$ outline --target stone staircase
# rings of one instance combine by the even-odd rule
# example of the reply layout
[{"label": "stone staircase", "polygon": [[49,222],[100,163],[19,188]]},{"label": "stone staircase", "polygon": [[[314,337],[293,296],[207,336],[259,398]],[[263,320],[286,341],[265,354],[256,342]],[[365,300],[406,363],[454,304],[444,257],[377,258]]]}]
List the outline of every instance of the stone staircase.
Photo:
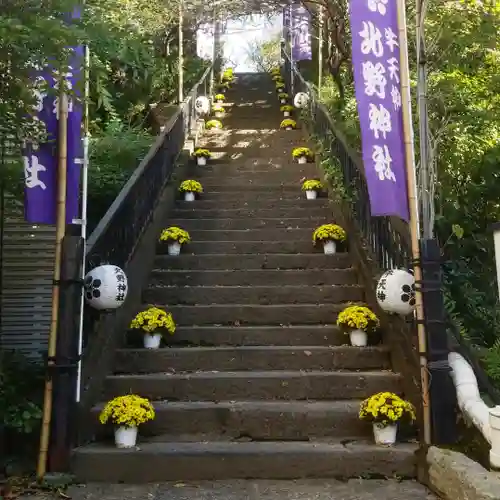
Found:
[{"label": "stone staircase", "polygon": [[314,164],[301,165],[291,162],[292,147],[305,144],[303,131],[278,131],[281,118],[274,87],[267,76],[241,75],[230,97],[224,131],[204,135],[203,144],[217,155],[207,167],[193,167],[189,177],[200,180],[205,191],[201,199],[193,203],[179,201],[164,226],[177,225],[189,231],[193,240],[177,258],[159,254],[144,295],[144,303],[161,305],[173,313],[178,329],[165,348],[150,351],[130,345],[117,351],[114,372],[105,383],[103,400],[132,392],[153,399],[157,414],[155,421],[141,427],[137,449],[116,450],[109,435],[99,435],[100,441],[74,450],[73,470],[80,481],[151,482],[194,479],[340,477],[411,477],[415,476],[414,444],[401,443],[392,448],[374,446],[370,425],[357,420],[359,401],[378,391],[400,391],[400,376],[390,371],[389,354],[383,346],[357,348],[345,345],[347,338],[334,326],[338,312],[350,301],[363,301],[364,293],[348,253],[327,256],[312,246],[311,238],[314,228],[331,219],[327,197],[308,202],[300,189],[301,178],[319,176]]}]

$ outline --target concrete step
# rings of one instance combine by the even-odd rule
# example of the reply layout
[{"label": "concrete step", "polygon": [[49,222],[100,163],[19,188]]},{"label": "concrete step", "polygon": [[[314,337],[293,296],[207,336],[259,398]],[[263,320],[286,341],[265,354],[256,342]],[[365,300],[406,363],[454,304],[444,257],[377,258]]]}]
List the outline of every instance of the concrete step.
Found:
[{"label": "concrete step", "polygon": [[287,346],[293,345],[298,346],[318,345],[323,346],[340,345],[346,342],[345,334],[334,325],[294,325],[292,326],[207,326],[202,327],[196,326],[181,326],[177,328],[175,334],[167,339],[168,344],[172,346],[260,346],[266,345]]},{"label": "concrete step", "polygon": [[321,208],[329,211],[328,199],[326,197],[321,197],[315,200],[306,200],[305,195],[297,189],[297,192],[283,193],[278,197],[275,193],[261,192],[257,194],[250,192],[235,192],[219,193],[211,192],[203,194],[201,199],[191,202],[186,202],[180,199],[177,201],[177,209],[185,209],[198,210],[215,209],[219,210],[238,209],[253,211],[261,210],[284,209],[313,209]]},{"label": "concrete step", "polygon": [[114,368],[116,373],[150,373],[167,372],[171,373],[205,371],[287,370],[292,367],[296,370],[313,370],[356,369],[360,370],[389,369],[388,353],[386,349],[378,346],[359,348],[348,346],[316,346],[274,346],[202,347],[170,347],[153,350],[147,349],[120,349],[116,352]]},{"label": "concrete step", "polygon": [[351,268],[351,259],[349,253],[338,253],[334,255],[327,255],[319,253],[287,254],[252,254],[230,255],[223,254],[213,255],[193,255],[183,254],[176,256],[158,255],[155,259],[154,269],[191,270],[264,270],[277,269],[286,270],[333,269],[342,269]]},{"label": "concrete step", "polygon": [[211,270],[193,271],[183,270],[179,271],[159,270],[153,271],[149,279],[149,286],[159,286],[163,285],[172,286],[235,286],[298,285],[357,285],[357,275],[353,269],[334,269],[312,270],[222,270]]},{"label": "concrete step", "polygon": [[319,172],[314,164],[296,164],[291,163],[286,169],[275,170],[271,170],[247,171],[246,170],[234,171],[227,170],[227,172],[221,173],[215,170],[215,167],[197,167],[190,172],[190,175],[199,180],[204,185],[239,185],[256,184],[260,185],[264,184],[272,186],[279,185],[280,183],[293,184],[301,186],[301,181],[304,177],[311,178],[320,178]]},{"label": "concrete step", "polygon": [[125,394],[137,394],[152,400],[184,401],[189,400],[205,401],[274,399],[279,400],[328,400],[363,399],[381,391],[400,392],[400,375],[387,371],[243,371],[221,371],[203,372],[180,374],[165,373],[113,375],[107,377],[104,386],[104,401]]},{"label": "concrete step", "polygon": [[197,241],[208,241],[212,242],[219,241],[231,242],[244,241],[255,241],[259,242],[268,241],[311,241],[312,235],[317,226],[312,225],[312,228],[302,229],[257,229],[235,230],[194,230],[190,232],[192,240]]},{"label": "concrete step", "polygon": [[187,305],[158,305],[168,309],[172,314],[176,323],[183,326],[190,325],[202,326],[209,325],[264,325],[273,326],[295,324],[331,324],[335,323],[338,315],[348,304],[313,304],[275,304],[271,305],[225,304],[197,305],[193,306]]},{"label": "concrete step", "polygon": [[193,219],[200,220],[217,218],[222,219],[247,219],[251,218],[274,219],[279,218],[302,219],[317,220],[327,216],[331,216],[328,208],[316,205],[311,205],[300,208],[296,208],[292,206],[282,207],[255,209],[247,209],[243,208],[227,209],[213,208],[203,209],[197,208],[198,204],[192,208],[176,209],[171,214],[171,219]]},{"label": "concrete step", "polygon": [[109,444],[95,444],[76,449],[72,459],[72,469],[78,482],[110,482],[141,483],[170,481],[233,479],[287,479],[310,478],[343,478],[375,476],[410,478],[416,475],[415,453],[418,446],[411,444],[399,444],[393,447],[381,447],[368,442],[281,442],[277,441],[265,442],[144,442],[139,439],[139,446],[131,449],[118,449]]},{"label": "concrete step", "polygon": [[[324,248],[312,245],[312,241],[294,241],[291,240],[287,241],[192,241],[181,249],[182,255],[189,254],[198,256],[224,254],[228,255],[241,254],[286,254],[290,255],[311,253],[316,254],[322,254]],[[167,254],[168,249],[168,245],[164,243],[157,244],[157,255]]]},{"label": "concrete step", "polygon": [[169,218],[168,225],[180,227],[188,231],[203,230],[213,230],[217,231],[230,230],[270,229],[278,229],[314,229],[320,225],[325,224],[331,221],[331,217],[328,213],[314,218],[263,218],[256,216],[248,218],[232,218],[224,219],[220,218],[192,219],[185,219]]},{"label": "concrete step", "polygon": [[[223,436],[224,440],[233,441],[243,436],[253,440],[297,440],[307,441],[319,437],[333,437],[338,439],[344,437],[361,436],[369,438],[372,432],[371,426],[358,419],[360,400],[336,401],[224,401],[216,402],[180,401],[154,402],[156,418],[142,426],[140,430],[141,436],[159,436],[167,434],[180,436],[201,434],[217,436]],[[106,426],[99,425],[97,418],[104,405],[100,404],[92,409],[92,418],[95,420],[97,435],[109,437],[112,430]]]},{"label": "concrete step", "polygon": [[305,164],[299,164],[291,155],[287,158],[280,157],[275,159],[271,158],[266,161],[262,158],[257,158],[255,162],[248,158],[245,162],[239,162],[233,163],[230,159],[225,156],[214,155],[205,166],[199,166],[193,161],[188,168],[189,175],[194,175],[206,178],[212,177],[217,178],[229,176],[246,176],[250,177],[269,176],[275,176],[293,174],[299,173],[305,175],[310,175],[319,176],[321,172],[313,161]]},{"label": "concrete step", "polygon": [[308,304],[331,303],[341,303],[364,300],[364,288],[358,285],[346,286],[342,285],[310,286],[296,285],[288,286],[277,283],[271,286],[152,286],[143,291],[143,302],[176,305],[238,304],[260,304],[264,305],[281,304]]},{"label": "concrete step", "polygon": [[301,177],[289,181],[277,180],[273,183],[268,183],[263,179],[257,179],[253,182],[245,178],[232,177],[226,178],[221,178],[218,179],[212,178],[211,182],[203,181],[202,184],[204,192],[202,198],[204,198],[206,193],[216,192],[219,193],[236,193],[241,192],[255,193],[255,197],[264,192],[275,195],[278,198],[282,193],[301,194]]}]

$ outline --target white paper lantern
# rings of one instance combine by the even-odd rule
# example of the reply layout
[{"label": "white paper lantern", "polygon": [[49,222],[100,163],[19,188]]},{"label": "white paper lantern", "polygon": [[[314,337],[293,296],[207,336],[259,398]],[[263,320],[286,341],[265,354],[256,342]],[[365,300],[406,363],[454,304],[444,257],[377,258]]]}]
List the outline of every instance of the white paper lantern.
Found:
[{"label": "white paper lantern", "polygon": [[309,101],[309,96],[307,93],[303,92],[299,92],[295,95],[294,100],[294,105],[295,107],[300,109],[304,108],[308,105]]},{"label": "white paper lantern", "polygon": [[380,307],[385,311],[402,315],[407,315],[413,312],[415,307],[415,278],[411,273],[403,269],[395,269],[384,272],[377,285],[376,292],[377,301]]},{"label": "white paper lantern", "polygon": [[88,272],[84,280],[84,290],[85,298],[88,304],[93,307],[100,310],[111,309],[117,309],[123,304],[126,298],[128,290],[128,284],[126,275],[122,269],[113,265],[101,265]]},{"label": "white paper lantern", "polygon": [[210,110],[210,102],[208,98],[204,96],[198,96],[195,102],[195,108],[196,112],[200,115],[204,114],[208,114]]}]

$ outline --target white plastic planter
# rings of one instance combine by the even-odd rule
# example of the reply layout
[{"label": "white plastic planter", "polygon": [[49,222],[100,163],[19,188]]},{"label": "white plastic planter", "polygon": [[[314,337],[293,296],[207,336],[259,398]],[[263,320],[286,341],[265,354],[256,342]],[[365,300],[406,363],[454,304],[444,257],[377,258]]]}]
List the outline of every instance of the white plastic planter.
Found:
[{"label": "white plastic planter", "polygon": [[368,337],[366,332],[362,330],[358,329],[349,332],[350,341],[352,346],[361,347],[367,346]]},{"label": "white plastic planter", "polygon": [[331,255],[332,255],[336,253],[336,245],[335,241],[329,240],[330,241],[325,241],[323,244],[324,250],[324,254]]},{"label": "white plastic planter", "polygon": [[167,248],[168,250],[168,255],[176,256],[180,254],[181,248],[181,244],[177,242],[173,242],[169,243]]},{"label": "white plastic planter", "polygon": [[218,118],[223,118],[224,116],[224,112],[215,112],[215,117]]},{"label": "white plastic planter", "polygon": [[284,117],[290,117],[290,113],[291,112],[287,111],[282,112],[284,113]]},{"label": "white plastic planter", "polygon": [[377,423],[373,423],[374,440],[376,444],[389,446],[394,444],[396,442],[397,430],[397,424],[392,424],[385,426],[381,424]]},{"label": "white plastic planter", "polygon": [[147,349],[155,349],[159,348],[161,341],[162,336],[161,333],[151,334],[147,333],[143,335],[144,343],[144,347]]},{"label": "white plastic planter", "polygon": [[205,157],[197,157],[197,164],[200,166],[205,166],[207,163],[207,158]]},{"label": "white plastic planter", "polygon": [[280,103],[284,105],[285,103],[286,105],[287,101],[286,99],[282,99],[281,98]]},{"label": "white plastic planter", "polygon": [[195,201],[195,196],[194,192],[192,192],[186,191],[184,194],[184,200],[190,202]]},{"label": "white plastic planter", "polygon": [[311,200],[317,199],[317,191],[313,190],[306,190],[306,199]]},{"label": "white plastic planter", "polygon": [[217,102],[216,100],[217,104],[222,104],[225,102],[222,100],[217,100]]},{"label": "white plastic planter", "polygon": [[290,127],[286,127],[286,130],[289,131],[293,130],[293,128],[289,126]]},{"label": "white plastic planter", "polygon": [[299,164],[303,164],[307,163],[307,156],[300,156],[302,157],[298,157],[298,162]]},{"label": "white plastic planter", "polygon": [[138,427],[131,427],[121,426],[116,428],[114,432],[115,438],[115,443],[117,448],[131,448],[136,446]]}]

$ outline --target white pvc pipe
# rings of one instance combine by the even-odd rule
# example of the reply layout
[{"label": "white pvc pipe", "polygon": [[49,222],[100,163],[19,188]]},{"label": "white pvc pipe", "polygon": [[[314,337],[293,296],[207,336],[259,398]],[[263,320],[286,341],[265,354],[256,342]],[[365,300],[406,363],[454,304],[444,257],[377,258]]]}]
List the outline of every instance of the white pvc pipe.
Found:
[{"label": "white pvc pipe", "polygon": [[[88,186],[89,147],[89,140],[88,121],[85,127],[85,134],[83,138],[83,158],[82,181],[82,195],[81,218],[81,235],[83,242],[83,252],[81,268],[81,279],[83,280],[85,275],[87,224],[87,208]],[[84,290],[82,285],[80,300],[80,310],[78,330],[78,353],[77,372],[75,394],[75,401],[80,403],[81,397],[82,362],[81,358],[83,351],[83,337],[84,315]],[[89,79],[88,73],[90,66],[90,53],[88,45],[85,48],[84,62],[85,88],[84,92],[85,120],[88,120]]]},{"label": "white pvc pipe", "polygon": [[500,405],[493,408],[488,407],[481,398],[476,377],[472,368],[468,362],[458,353],[454,352],[450,352],[448,356],[448,361],[452,370],[451,375],[456,389],[458,406],[465,415],[480,431],[484,437],[491,445],[490,456],[490,463],[493,468],[500,469]]}]

